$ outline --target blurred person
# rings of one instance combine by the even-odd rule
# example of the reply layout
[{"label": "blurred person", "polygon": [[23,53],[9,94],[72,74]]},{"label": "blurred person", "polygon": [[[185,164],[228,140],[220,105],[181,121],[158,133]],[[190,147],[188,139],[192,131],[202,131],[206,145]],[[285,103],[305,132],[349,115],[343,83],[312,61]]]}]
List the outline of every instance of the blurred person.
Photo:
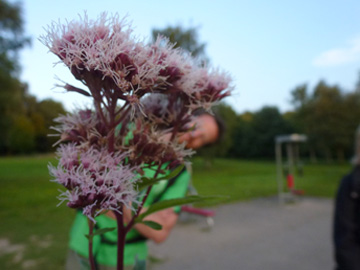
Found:
[{"label": "blurred person", "polygon": [[215,143],[222,137],[223,129],[224,129],[222,121],[216,116],[206,113],[200,113],[190,124],[190,129],[194,129],[191,131],[186,133],[180,137],[179,142],[186,142],[186,148],[198,149],[204,146]]},{"label": "blurred person", "polygon": [[[156,222],[162,226],[162,230],[155,230],[143,224],[135,224],[126,236],[126,243],[124,253],[124,261],[125,269],[133,269],[135,262],[139,264],[146,264],[148,253],[147,240],[151,240],[157,243],[164,242],[177,222],[181,207],[174,207],[159,211],[148,216],[144,219]],[[201,112],[194,119],[189,125],[190,131],[180,136],[179,141],[181,143],[185,142],[187,148],[198,149],[206,145],[214,143],[220,139],[223,129],[223,124],[217,117],[210,114]],[[85,235],[89,232],[87,219],[79,210],[70,233],[70,250],[68,254],[66,265],[66,270],[81,270],[90,269],[88,254],[88,241]],[[167,181],[162,181],[154,185],[144,205],[143,211],[152,204],[159,201],[164,200],[185,197],[190,178],[190,174],[185,168],[175,177]],[[109,270],[116,269],[117,235],[115,230],[106,233],[94,238],[93,243],[93,252],[98,270]],[[101,215],[96,218],[95,231],[100,229],[116,227],[116,221],[113,213],[111,211]],[[127,223],[131,220],[131,209],[124,209],[124,222]]]},{"label": "blurred person", "polygon": [[344,177],[343,177],[338,188],[335,204],[333,238],[334,242],[335,254],[336,270],[360,270],[360,125],[355,134],[355,155],[353,159],[353,167],[350,173]]}]

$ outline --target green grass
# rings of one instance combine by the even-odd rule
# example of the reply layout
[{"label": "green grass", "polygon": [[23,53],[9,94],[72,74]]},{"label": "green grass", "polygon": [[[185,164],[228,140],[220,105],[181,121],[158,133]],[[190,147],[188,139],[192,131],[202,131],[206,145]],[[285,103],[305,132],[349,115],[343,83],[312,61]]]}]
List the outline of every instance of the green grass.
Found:
[{"label": "green grass", "polygon": [[[207,165],[202,159],[195,159],[193,162],[193,183],[200,195],[212,195],[217,194],[229,197],[223,202],[231,202],[251,199],[258,197],[263,197],[277,195],[278,189],[277,182],[276,167],[275,162],[265,161],[251,161],[224,159],[217,159],[213,161],[212,166]],[[295,175],[295,180],[296,188],[304,190],[306,196],[334,197],[340,179],[350,170],[351,166],[347,164],[342,165],[332,164],[320,164],[314,165],[310,164],[304,166],[304,172],[302,177]],[[283,179],[285,187],[286,186],[285,179]]]},{"label": "green grass", "polygon": [[[15,270],[25,269],[49,270],[63,270],[67,247],[68,235],[74,212],[63,205],[56,207],[58,203],[57,197],[59,186],[49,181],[47,166],[49,161],[56,162],[52,156],[36,156],[32,157],[0,158],[0,268],[6,270]],[[193,163],[194,177],[193,182],[200,195],[223,195],[228,197],[221,203],[226,203],[260,197],[277,195],[276,173],[275,162],[244,161],[223,159],[216,159],[211,166],[206,166],[202,160],[196,158]],[[314,196],[333,197],[340,178],[350,169],[350,165],[304,165],[304,176],[296,179],[297,187],[303,189],[308,196]],[[23,250],[6,254],[1,250],[5,240],[9,241],[12,248],[16,245],[23,245]]]},{"label": "green grass", "polygon": [[1,269],[22,269],[27,265],[31,265],[36,259],[36,266],[25,269],[63,269],[65,254],[67,250],[67,236],[73,217],[73,212],[64,206],[56,207],[58,203],[56,196],[59,194],[57,185],[50,182],[47,167],[49,161],[55,162],[55,159],[48,156],[42,157],[0,158],[0,221],[0,239],[7,239],[12,247],[15,245],[25,244],[23,251],[15,252],[4,256],[0,256],[0,261]]}]

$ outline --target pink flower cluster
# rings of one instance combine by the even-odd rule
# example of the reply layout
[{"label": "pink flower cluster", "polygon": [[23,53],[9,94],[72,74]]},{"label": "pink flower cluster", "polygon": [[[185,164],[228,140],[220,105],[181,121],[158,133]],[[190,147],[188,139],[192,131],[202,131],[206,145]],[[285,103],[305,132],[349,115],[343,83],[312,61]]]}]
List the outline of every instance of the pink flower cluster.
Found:
[{"label": "pink flower cluster", "polygon": [[115,153],[109,154],[106,149],[97,150],[91,147],[84,151],[80,151],[74,143],[63,144],[58,148],[57,155],[60,159],[57,167],[49,165],[50,174],[54,177],[54,181],[64,186],[67,190],[60,197],[61,200],[68,200],[67,205],[72,208],[82,208],[84,214],[90,218],[94,217],[103,210],[111,210],[118,211],[119,205],[125,205],[131,208],[131,203],[135,201],[137,193],[133,185],[138,181],[138,177],[134,172],[134,168],[125,164],[126,153]]},{"label": "pink flower cluster", "polygon": [[194,152],[190,149],[185,149],[185,144],[179,144],[177,140],[181,133],[187,131],[187,124],[191,121],[194,110],[201,108],[210,109],[212,105],[231,93],[230,78],[226,73],[200,66],[189,54],[179,49],[174,49],[166,38],[160,37],[151,45],[133,37],[131,27],[124,20],[120,20],[117,15],[109,17],[104,13],[95,20],[91,20],[85,15],[78,21],[71,21],[64,24],[54,23],[47,29],[47,35],[41,36],[41,41],[65,64],[76,79],[82,82],[87,89],[81,89],[68,84],[62,86],[69,91],[74,91],[93,98],[94,110],[80,110],[71,114],[60,116],[55,120],[60,124],[54,128],[60,135],[59,143],[69,143],[61,145],[58,151],[59,165],[55,168],[50,165],[50,171],[55,181],[61,184],[67,189],[62,198],[69,201],[68,206],[75,208],[83,208],[85,213],[91,218],[99,209],[120,209],[121,205],[130,205],[135,196],[134,184],[137,179],[135,175],[142,172],[144,167],[162,166],[166,163],[170,169],[185,161]]},{"label": "pink flower cluster", "polygon": [[85,15],[80,22],[72,21],[65,25],[55,23],[48,28],[48,35],[41,37],[42,42],[68,67],[74,76],[88,87],[93,98],[100,102],[105,97],[125,100],[131,104],[137,105],[145,94],[156,92],[167,93],[172,92],[182,96],[186,101],[186,106],[203,107],[204,103],[209,108],[211,103],[215,102],[230,94],[230,78],[224,73],[217,71],[210,71],[206,68],[199,66],[193,58],[182,50],[173,48],[166,38],[160,37],[152,44],[146,44],[133,37],[131,29],[127,23],[116,16],[109,18],[104,12],[96,21],[90,20]]}]

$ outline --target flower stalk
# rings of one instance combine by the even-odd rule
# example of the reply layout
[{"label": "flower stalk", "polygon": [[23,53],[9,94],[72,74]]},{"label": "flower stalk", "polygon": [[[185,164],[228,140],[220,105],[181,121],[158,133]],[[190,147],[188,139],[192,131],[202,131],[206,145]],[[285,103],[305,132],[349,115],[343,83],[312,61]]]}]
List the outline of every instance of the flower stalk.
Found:
[{"label": "flower stalk", "polygon": [[117,252],[117,270],[122,270],[124,267],[124,251],[125,243],[126,229],[124,225],[123,219],[123,215],[121,214],[123,206],[121,206],[120,209],[121,212],[114,212],[116,218],[117,224],[118,233],[117,236],[118,236],[117,243],[118,247]]},{"label": "flower stalk", "polygon": [[91,237],[93,234],[94,224],[92,220],[88,219],[89,229],[89,236],[90,234],[89,241],[88,251],[89,255],[89,259],[91,270],[96,270],[96,266],[95,261],[93,254],[93,237]]},{"label": "flower stalk", "polygon": [[[188,53],[174,47],[166,38],[160,37],[152,44],[145,43],[133,37],[131,28],[125,20],[120,20],[117,15],[109,17],[104,12],[95,20],[90,20],[86,14],[77,21],[70,21],[65,24],[55,23],[48,27],[47,34],[39,38],[60,60],[77,80],[81,81],[88,90],[84,90],[69,84],[62,86],[68,91],[73,91],[93,99],[94,108],[80,110],[54,119],[59,124],[53,128],[59,136],[57,155],[60,163],[55,167],[49,164],[49,169],[54,181],[64,186],[67,190],[60,195],[60,200],[65,201],[70,208],[82,209],[83,214],[89,218],[90,235],[93,235],[94,225],[97,216],[105,211],[114,211],[118,228],[118,270],[123,270],[123,254],[126,234],[134,225],[153,186],[149,186],[141,202],[137,201],[138,193],[137,186],[146,168],[157,168],[154,178],[165,171],[185,162],[193,152],[178,142],[179,136],[186,130],[196,109],[204,108],[210,110],[211,106],[231,93],[230,78],[226,73],[201,67]],[[125,227],[123,221],[123,211],[126,206],[136,213]],[[92,270],[94,266],[92,252],[92,237],[89,239],[89,257]],[[138,205],[137,209],[133,209],[134,205]]]}]

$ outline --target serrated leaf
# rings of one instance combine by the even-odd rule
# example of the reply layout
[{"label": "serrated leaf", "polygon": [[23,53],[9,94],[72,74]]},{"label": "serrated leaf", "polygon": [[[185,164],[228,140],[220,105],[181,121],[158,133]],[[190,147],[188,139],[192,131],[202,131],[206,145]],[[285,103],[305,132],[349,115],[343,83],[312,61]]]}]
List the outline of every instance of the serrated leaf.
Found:
[{"label": "serrated leaf", "polygon": [[116,229],[116,227],[112,227],[110,228],[104,228],[96,230],[93,234],[90,235],[90,234],[85,235],[89,240],[93,238],[93,237],[97,235],[101,235],[114,230]]},{"label": "serrated leaf", "polygon": [[138,216],[135,221],[138,222],[142,222],[143,219],[147,216],[155,212],[172,207],[187,204],[191,204],[191,203],[208,201],[218,199],[220,198],[217,196],[211,196],[206,197],[198,196],[188,196],[188,197],[166,200],[158,202],[150,206],[147,210],[147,211]]},{"label": "serrated leaf", "polygon": [[139,223],[141,223],[150,227],[153,229],[157,230],[161,230],[162,229],[162,225],[159,224],[159,223],[152,221],[148,220],[144,220]]},{"label": "serrated leaf", "polygon": [[164,180],[168,180],[173,178],[177,176],[183,170],[184,166],[185,165],[180,165],[174,169],[171,173],[163,177],[157,178],[153,179],[155,178],[142,177],[141,180],[141,182],[137,184],[137,188],[140,190],[144,189],[144,188],[154,184],[160,181]]}]

